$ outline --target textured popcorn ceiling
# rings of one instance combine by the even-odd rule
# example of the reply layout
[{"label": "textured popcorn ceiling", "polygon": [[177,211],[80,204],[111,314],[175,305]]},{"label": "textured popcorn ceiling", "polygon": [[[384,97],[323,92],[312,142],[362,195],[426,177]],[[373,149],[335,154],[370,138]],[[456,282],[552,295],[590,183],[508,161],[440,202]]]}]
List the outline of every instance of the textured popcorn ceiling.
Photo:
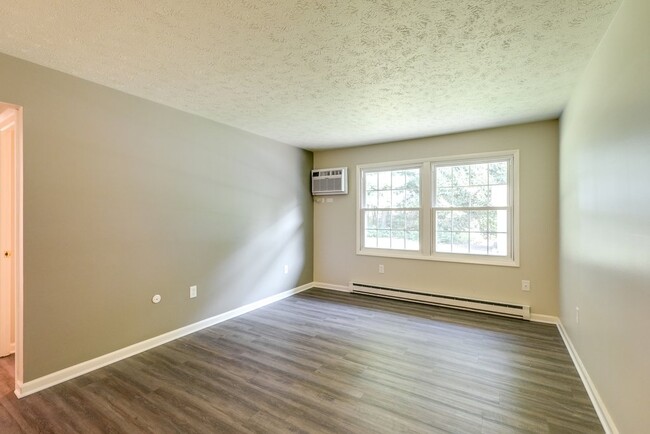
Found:
[{"label": "textured popcorn ceiling", "polygon": [[0,1],[0,51],[24,59],[274,139],[310,149],[356,145],[425,136],[558,117],[621,0],[193,0],[28,0]]}]

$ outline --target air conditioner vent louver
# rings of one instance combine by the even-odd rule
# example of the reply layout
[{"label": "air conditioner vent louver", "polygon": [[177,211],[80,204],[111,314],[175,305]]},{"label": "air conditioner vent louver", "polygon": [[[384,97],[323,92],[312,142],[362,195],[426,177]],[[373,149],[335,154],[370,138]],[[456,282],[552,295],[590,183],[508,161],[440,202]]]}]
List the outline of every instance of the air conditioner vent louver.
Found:
[{"label": "air conditioner vent louver", "polygon": [[333,168],[329,169],[322,169],[312,170],[311,174],[312,182],[312,195],[323,195],[346,194],[348,193],[347,168]]},{"label": "air conditioner vent louver", "polygon": [[437,305],[447,307],[493,314],[497,315],[530,320],[530,306],[505,303],[475,299],[446,295],[425,293],[409,290],[385,287],[381,286],[351,282],[350,287],[352,292],[355,293],[427,304]]}]

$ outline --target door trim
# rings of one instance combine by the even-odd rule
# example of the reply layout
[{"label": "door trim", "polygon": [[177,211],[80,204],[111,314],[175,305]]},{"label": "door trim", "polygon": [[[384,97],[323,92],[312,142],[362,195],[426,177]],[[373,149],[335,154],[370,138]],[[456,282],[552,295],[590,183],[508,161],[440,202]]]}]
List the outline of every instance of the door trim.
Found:
[{"label": "door trim", "polygon": [[23,107],[12,104],[0,102],[0,111],[9,108],[16,109],[16,123],[15,146],[13,158],[14,190],[13,198],[14,218],[13,236],[14,244],[11,252],[14,259],[15,310],[15,391],[20,389],[23,382],[23,306],[24,302],[23,289],[24,278],[23,273]]},{"label": "door trim", "polygon": [[[15,242],[13,230],[15,225],[13,221],[15,217],[14,206],[15,191],[14,186],[14,155],[16,144],[18,126],[17,121],[17,110],[12,107],[0,106],[0,357],[8,356],[15,352],[15,323],[16,316],[15,263],[13,255]],[[3,257],[1,253],[5,253],[8,257]]]}]

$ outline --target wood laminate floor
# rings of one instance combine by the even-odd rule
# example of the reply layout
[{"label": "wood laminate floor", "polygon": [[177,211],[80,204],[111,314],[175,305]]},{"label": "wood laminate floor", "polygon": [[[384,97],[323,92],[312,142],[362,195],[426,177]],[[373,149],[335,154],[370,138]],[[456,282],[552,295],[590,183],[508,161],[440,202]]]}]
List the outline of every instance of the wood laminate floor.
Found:
[{"label": "wood laminate floor", "polygon": [[264,433],[306,432],[315,433],[547,433],[602,433],[601,425],[555,326],[377,298],[313,289],[19,400],[12,394],[11,358],[0,360],[0,433],[102,433],[106,432],[135,433],[251,432]]}]

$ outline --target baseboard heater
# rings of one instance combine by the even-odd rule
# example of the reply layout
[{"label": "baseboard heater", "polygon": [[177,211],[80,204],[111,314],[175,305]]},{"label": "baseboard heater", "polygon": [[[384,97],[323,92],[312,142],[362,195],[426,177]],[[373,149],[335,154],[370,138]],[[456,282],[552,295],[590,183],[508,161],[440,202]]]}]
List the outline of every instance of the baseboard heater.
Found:
[{"label": "baseboard heater", "polygon": [[380,286],[361,283],[351,282],[350,287],[352,293],[388,298],[446,307],[479,312],[521,319],[530,320],[530,306],[511,304],[446,295],[425,293],[414,291]]}]

